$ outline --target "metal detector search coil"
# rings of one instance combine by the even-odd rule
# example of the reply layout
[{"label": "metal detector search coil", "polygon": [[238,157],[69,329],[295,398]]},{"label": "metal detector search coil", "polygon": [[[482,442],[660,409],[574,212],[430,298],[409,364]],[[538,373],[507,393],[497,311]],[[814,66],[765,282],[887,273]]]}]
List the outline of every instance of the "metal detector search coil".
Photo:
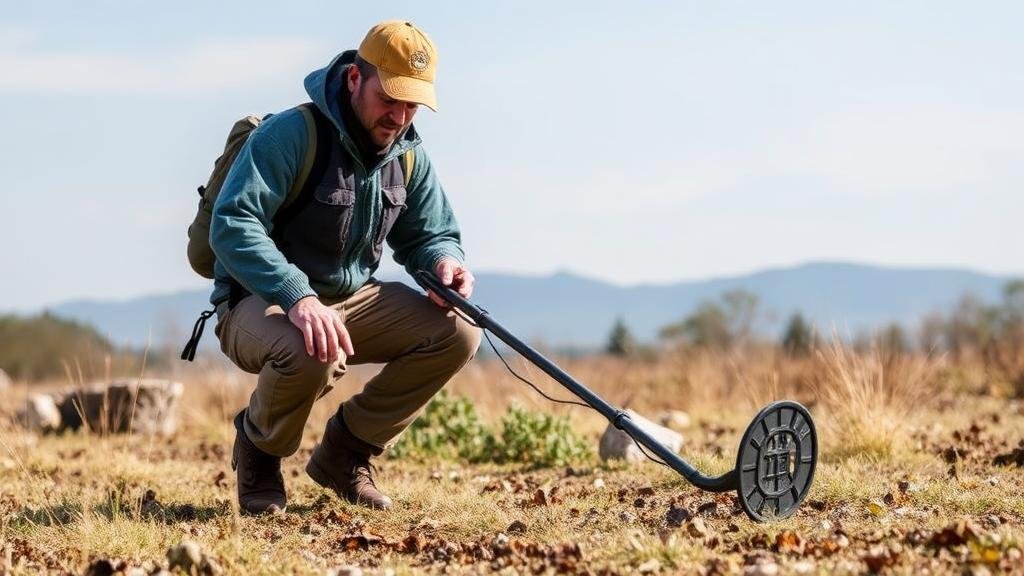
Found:
[{"label": "metal detector search coil", "polygon": [[482,329],[489,331],[605,417],[617,428],[627,433],[640,445],[656,455],[665,464],[683,476],[687,481],[701,489],[714,492],[736,491],[743,510],[754,520],[761,522],[785,518],[793,514],[807,495],[813,481],[818,451],[817,433],[812,419],[806,408],[797,402],[786,400],[774,402],[762,408],[742,436],[735,469],[716,477],[704,475],[641,428],[623,411],[610,405],[538,352],[517,338],[489,316],[487,312],[447,287],[429,272],[417,271],[413,277],[424,288],[438,295],[469,318]]}]

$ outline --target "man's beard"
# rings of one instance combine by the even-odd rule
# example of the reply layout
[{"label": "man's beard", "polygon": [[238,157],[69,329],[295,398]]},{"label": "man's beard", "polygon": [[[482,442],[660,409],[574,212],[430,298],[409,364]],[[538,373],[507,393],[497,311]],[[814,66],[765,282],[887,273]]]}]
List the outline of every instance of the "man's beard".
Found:
[{"label": "man's beard", "polygon": [[[402,134],[404,127],[389,120],[386,114],[377,119],[368,119],[364,117],[362,111],[367,108],[361,104],[364,97],[365,84],[360,87],[355,99],[352,103],[356,116],[363,127],[372,144],[377,147],[376,152],[380,152],[390,147],[398,138]],[[392,137],[386,139],[382,142],[378,140],[376,129],[391,130]]]}]

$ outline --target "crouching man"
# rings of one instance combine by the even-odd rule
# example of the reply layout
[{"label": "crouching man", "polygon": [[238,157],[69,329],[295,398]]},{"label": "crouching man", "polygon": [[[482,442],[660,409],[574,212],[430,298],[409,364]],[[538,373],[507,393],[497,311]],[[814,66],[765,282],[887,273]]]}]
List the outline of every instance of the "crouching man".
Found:
[{"label": "crouching man", "polygon": [[[247,408],[236,416],[232,465],[236,469],[240,509],[249,515],[284,511],[287,498],[279,461],[297,450],[314,401],[328,391],[350,364],[381,363],[386,366],[357,394],[345,401],[331,418],[305,469],[313,480],[351,502],[386,510],[392,501],[376,487],[369,459],[382,453],[421,412],[428,401],[474,356],[481,332],[454,313],[434,293],[427,298],[405,285],[374,280],[385,239],[407,271],[429,270],[463,296],[471,296],[474,278],[465,265],[457,221],[411,121],[421,104],[436,110],[434,83],[437,55],[431,40],[411,22],[391,21],[373,26],[357,50],[346,51],[306,77],[304,86],[314,106],[291,109],[269,117],[251,134],[231,168],[213,210],[210,242],[216,257],[213,302],[217,308],[216,332],[222,350],[239,368],[260,376]],[[302,174],[309,178],[298,197],[288,195]],[[316,130],[310,130],[309,116],[316,117]]]}]

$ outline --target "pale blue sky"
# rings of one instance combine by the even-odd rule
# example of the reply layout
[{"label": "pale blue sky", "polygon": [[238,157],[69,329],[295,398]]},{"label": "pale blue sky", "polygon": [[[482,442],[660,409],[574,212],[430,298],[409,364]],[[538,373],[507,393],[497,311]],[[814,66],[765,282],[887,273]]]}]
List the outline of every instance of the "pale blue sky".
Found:
[{"label": "pale blue sky", "polygon": [[951,265],[998,273],[1022,274],[1024,115],[1024,4],[1016,2],[630,2],[396,3],[227,3],[57,2],[19,3],[6,7],[0,27],[0,173],[3,177],[0,237],[0,311],[25,311],[72,298],[119,298],[205,286],[185,263],[185,229],[195,209],[195,187],[205,180],[231,123],[243,114],[276,111],[304,101],[301,79],[340,50],[357,46],[368,26],[384,18],[409,18],[423,27],[438,45],[440,114],[421,109],[416,121],[462,224],[469,261],[474,270],[539,274],[564,269],[622,284],[692,279],[824,259],[913,266]]}]

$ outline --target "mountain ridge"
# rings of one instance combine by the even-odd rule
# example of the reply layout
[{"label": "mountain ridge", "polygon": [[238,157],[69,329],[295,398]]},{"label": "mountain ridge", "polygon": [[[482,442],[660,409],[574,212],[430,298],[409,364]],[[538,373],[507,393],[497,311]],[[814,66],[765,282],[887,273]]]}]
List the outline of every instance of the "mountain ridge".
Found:
[{"label": "mountain ridge", "polygon": [[[640,340],[653,341],[660,327],[684,317],[704,301],[713,300],[728,290],[742,289],[757,294],[763,314],[761,329],[768,334],[776,334],[790,314],[798,311],[821,328],[841,327],[853,332],[870,330],[895,321],[912,328],[925,314],[948,311],[962,295],[970,293],[986,302],[999,299],[1003,285],[1015,277],[989,274],[958,267],[897,267],[834,261],[816,261],[790,266],[774,267],[743,274],[677,282],[619,285],[564,270],[545,275],[530,276],[503,272],[479,272],[473,301],[520,338],[560,346],[594,347],[602,345],[615,319],[619,316]],[[52,314],[92,324],[118,344],[136,346],[184,343],[199,312],[208,308],[209,288],[135,297],[116,301],[85,299],[67,301],[48,308]],[[409,276],[380,275],[380,279],[414,284]],[[203,347],[215,346],[216,337],[206,336]]]}]

